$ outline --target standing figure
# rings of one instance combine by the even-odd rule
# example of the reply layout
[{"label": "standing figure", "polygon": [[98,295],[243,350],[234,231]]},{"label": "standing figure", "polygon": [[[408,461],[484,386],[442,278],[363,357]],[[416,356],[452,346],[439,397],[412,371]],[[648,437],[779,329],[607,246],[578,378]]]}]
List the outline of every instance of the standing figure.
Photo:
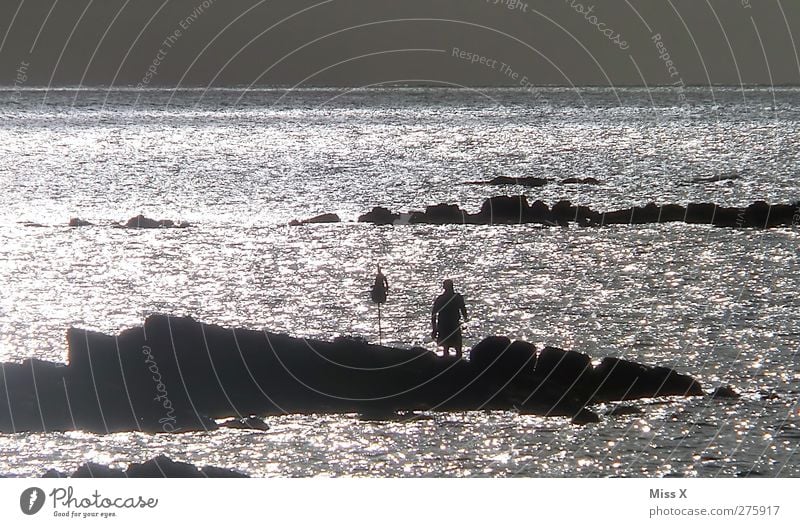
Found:
[{"label": "standing figure", "polygon": [[388,280],[382,272],[379,264],[377,267],[377,272],[371,292],[371,298],[374,303],[381,304],[386,302],[389,288]]},{"label": "standing figure", "polygon": [[371,299],[378,307],[379,344],[382,344],[382,332],[381,309],[381,304],[386,303],[389,287],[388,280],[382,272],[379,264],[377,267],[377,273],[371,291]]},{"label": "standing figure", "polygon": [[432,337],[436,340],[437,344],[443,347],[445,357],[449,356],[449,351],[451,347],[455,348],[457,358],[462,358],[462,336],[460,318],[467,322],[467,313],[463,296],[454,291],[453,280],[447,279],[443,283],[444,293],[440,295],[434,300],[431,319]]}]

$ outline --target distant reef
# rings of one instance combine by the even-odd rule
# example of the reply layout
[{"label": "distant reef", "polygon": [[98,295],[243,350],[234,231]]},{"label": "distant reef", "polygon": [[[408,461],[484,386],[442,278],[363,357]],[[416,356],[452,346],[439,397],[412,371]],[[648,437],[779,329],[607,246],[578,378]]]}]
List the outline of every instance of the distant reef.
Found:
[{"label": "distant reef", "polygon": [[213,430],[219,427],[214,419],[239,417],[229,425],[263,431],[264,423],[249,417],[286,414],[357,413],[370,418],[397,418],[399,412],[428,411],[507,410],[546,416],[567,416],[577,423],[591,423],[601,419],[591,408],[596,403],[665,396],[703,396],[699,382],[666,367],[644,365],[609,356],[595,365],[587,354],[550,347],[538,349],[532,344],[499,336],[486,337],[472,348],[469,361],[441,357],[423,348],[404,349],[372,345],[358,339],[342,338],[326,341],[298,338],[257,330],[227,328],[178,317],[152,315],[142,325],[113,336],[75,328],[67,331],[68,365],[30,359],[20,363],[2,363],[0,390],[8,404],[0,404],[0,432],[83,430],[98,433],[126,431],[175,432]]},{"label": "distant reef", "polygon": [[[469,185],[502,186],[542,187],[554,181],[552,178],[522,177],[499,176],[487,181],[476,181],[468,182]],[[563,185],[579,184],[594,185],[599,185],[600,181],[592,177],[581,178],[575,177],[570,177],[559,181]]]},{"label": "distant reef", "polygon": [[642,207],[635,207],[605,212],[596,211],[586,206],[577,206],[568,201],[559,201],[551,207],[539,200],[529,204],[526,195],[512,196],[497,196],[486,199],[477,213],[470,213],[453,204],[441,204],[429,206],[423,211],[414,211],[407,213],[397,213],[382,207],[376,207],[360,217],[357,221],[382,225],[398,224],[469,224],[478,225],[523,224],[562,225],[574,223],[584,226],[597,226],[682,222],[690,224],[707,224],[720,227],[763,228],[786,226],[800,223],[800,203],[771,205],[763,201],[757,201],[746,207],[725,207],[710,203],[691,203],[685,206],[675,204],[661,205],[650,203]]},{"label": "distant reef", "polygon": [[[131,218],[125,222],[114,223],[112,227],[131,229],[153,229],[176,228],[186,228],[190,226],[189,222],[183,221],[175,221],[167,219],[156,220],[140,214]],[[88,227],[95,225],[91,222],[87,221],[77,217],[71,217],[68,223],[68,227]]]},{"label": "distant reef", "polygon": [[535,187],[541,187],[547,185],[554,180],[549,178],[525,177],[518,178],[507,176],[499,176],[487,181],[475,181],[469,182],[466,184],[474,185],[497,186],[512,186]]}]

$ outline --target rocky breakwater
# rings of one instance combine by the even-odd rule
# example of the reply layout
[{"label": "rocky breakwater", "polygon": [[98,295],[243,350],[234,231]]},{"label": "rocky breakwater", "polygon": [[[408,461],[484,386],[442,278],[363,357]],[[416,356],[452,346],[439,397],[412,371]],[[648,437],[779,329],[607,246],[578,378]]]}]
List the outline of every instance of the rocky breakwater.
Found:
[{"label": "rocky breakwater", "polygon": [[659,205],[655,203],[607,212],[596,211],[586,206],[577,206],[568,201],[557,202],[552,207],[538,200],[530,204],[525,195],[513,196],[497,196],[486,199],[477,213],[470,213],[453,204],[440,204],[427,207],[425,211],[414,211],[405,214],[395,213],[383,207],[376,207],[360,217],[358,221],[382,225],[391,224],[473,224],[480,225],[530,223],[548,225],[567,225],[572,222],[585,226],[596,226],[682,222],[690,224],[707,224],[720,227],[763,228],[789,226],[800,220],[800,203],[772,205],[759,200],[746,207],[725,207],[710,203],[691,203],[685,206],[676,204]]},{"label": "rocky breakwater", "polygon": [[216,429],[215,418],[293,413],[360,413],[373,416],[413,410],[460,411],[483,409],[514,410],[548,416],[567,416],[582,424],[600,419],[587,407],[598,402],[673,395],[692,396],[704,393],[696,380],[671,370],[607,357],[595,368],[587,355],[553,348],[538,350],[531,344],[502,337],[488,337],[472,348],[470,361],[442,358],[423,348],[402,349],[378,346],[355,340],[337,339],[331,342],[298,338],[262,331],[227,328],[200,323],[192,319],[153,315],[143,325],[112,336],[80,329],[68,330],[69,365],[30,360],[22,364],[2,364],[0,393],[7,397],[7,404],[0,404],[0,429],[3,433],[78,429],[102,433],[121,431],[170,432]]}]

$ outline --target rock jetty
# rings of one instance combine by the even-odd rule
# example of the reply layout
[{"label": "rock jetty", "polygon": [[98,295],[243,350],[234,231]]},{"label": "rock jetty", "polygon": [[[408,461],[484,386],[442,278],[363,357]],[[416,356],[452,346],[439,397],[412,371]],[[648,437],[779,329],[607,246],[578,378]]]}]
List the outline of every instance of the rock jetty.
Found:
[{"label": "rock jetty", "polygon": [[176,432],[218,429],[215,419],[237,416],[242,427],[265,428],[249,417],[294,413],[352,413],[382,415],[412,411],[462,411],[484,409],[511,410],[547,416],[567,416],[582,424],[600,419],[590,408],[595,403],[664,396],[695,396],[704,394],[698,381],[665,367],[643,365],[616,358],[605,358],[595,367],[587,354],[550,347],[539,350],[531,344],[502,337],[487,337],[472,348],[469,361],[441,357],[423,348],[403,349],[373,345],[356,339],[314,340],[255,330],[227,328],[178,317],[155,315],[148,317],[143,326],[108,335],[81,329],[68,329],[68,365],[30,359],[21,364],[2,363],[0,393],[7,394],[8,404],[0,405],[0,432],[80,430],[102,433],[123,431]]},{"label": "rock jetty", "polygon": [[586,206],[577,206],[568,201],[560,201],[550,206],[538,200],[530,204],[525,195],[511,196],[497,196],[486,199],[477,213],[470,213],[453,204],[441,204],[429,206],[423,211],[414,211],[405,214],[395,213],[383,207],[375,207],[369,212],[359,217],[357,221],[381,225],[392,224],[469,224],[480,225],[515,224],[567,225],[572,222],[584,226],[630,225],[681,222],[689,224],[707,224],[720,227],[751,228],[765,228],[787,226],[800,223],[800,203],[788,204],[770,204],[759,200],[746,207],[725,207],[710,203],[691,203],[685,206],[675,204],[661,205],[650,203],[646,205],[605,212],[596,211]]}]

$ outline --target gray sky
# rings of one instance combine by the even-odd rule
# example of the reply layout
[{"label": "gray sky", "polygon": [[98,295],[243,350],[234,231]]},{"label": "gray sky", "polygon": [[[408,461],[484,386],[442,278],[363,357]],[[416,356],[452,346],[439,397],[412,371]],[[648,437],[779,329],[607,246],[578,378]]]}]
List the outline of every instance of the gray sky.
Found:
[{"label": "gray sky", "polygon": [[559,84],[563,85],[696,84],[800,84],[800,62],[793,40],[800,44],[800,2],[796,0],[479,0],[205,0],[173,0],[1,0],[0,5],[0,83],[8,85],[129,85],[170,86],[275,84],[358,85],[416,80],[469,85]]}]

